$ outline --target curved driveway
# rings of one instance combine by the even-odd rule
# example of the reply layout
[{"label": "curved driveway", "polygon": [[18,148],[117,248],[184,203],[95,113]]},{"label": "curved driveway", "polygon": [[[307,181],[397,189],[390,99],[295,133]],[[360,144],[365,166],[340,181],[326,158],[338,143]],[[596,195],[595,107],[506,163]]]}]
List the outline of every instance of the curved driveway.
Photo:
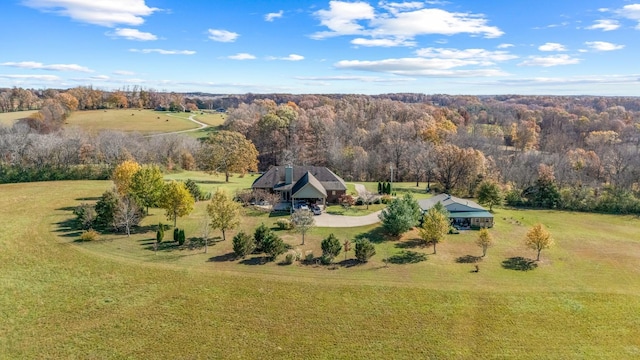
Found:
[{"label": "curved driveway", "polygon": [[[380,222],[379,215],[382,211],[377,211],[377,212],[363,216],[352,216],[336,215],[324,213],[315,217],[316,226],[321,227],[334,227],[339,228],[356,227],[370,225]],[[366,191],[366,188],[361,184],[354,184],[359,195]]]},{"label": "curved driveway", "polygon": [[335,215],[331,214],[323,213],[314,217],[316,226],[321,227],[334,227],[339,228],[356,227],[369,225],[378,223],[381,220],[378,217],[381,211],[377,211],[377,212],[363,216],[351,216]]}]

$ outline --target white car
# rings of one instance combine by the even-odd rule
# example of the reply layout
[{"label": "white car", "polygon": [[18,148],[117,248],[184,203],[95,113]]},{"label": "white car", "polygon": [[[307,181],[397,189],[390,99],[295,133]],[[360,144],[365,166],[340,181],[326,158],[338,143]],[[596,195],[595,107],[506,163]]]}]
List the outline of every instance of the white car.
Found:
[{"label": "white car", "polygon": [[320,207],[317,205],[312,205],[311,209],[314,215],[321,215],[322,211]]}]

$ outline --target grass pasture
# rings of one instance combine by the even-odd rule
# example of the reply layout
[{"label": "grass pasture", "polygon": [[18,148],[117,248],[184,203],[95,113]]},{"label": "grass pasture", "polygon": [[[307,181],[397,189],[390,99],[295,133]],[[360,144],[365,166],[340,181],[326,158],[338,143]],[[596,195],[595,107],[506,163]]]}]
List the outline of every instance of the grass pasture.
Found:
[{"label": "grass pasture", "polygon": [[[177,248],[167,245],[155,255],[149,246],[154,235],[152,225],[165,220],[161,210],[151,209],[152,215],[143,221],[143,231],[131,236],[109,235],[94,243],[75,243],[79,233],[71,227],[71,209],[83,201],[91,202],[112,184],[102,181],[55,182],[56,192],[51,192],[52,183],[0,184],[0,214],[5,221],[0,229],[0,334],[0,358],[341,358],[391,358],[398,359],[443,358],[469,359],[484,358],[637,358],[640,354],[640,256],[639,219],[634,217],[547,211],[496,209],[496,227],[491,231],[497,242],[480,263],[480,271],[472,274],[473,264],[464,262],[482,253],[472,242],[477,233],[471,231],[448,236],[433,255],[430,247],[421,247],[413,231],[394,241],[384,240],[376,226],[346,229],[315,228],[306,236],[306,246],[300,245],[300,235],[280,230],[279,234],[294,248],[319,254],[319,241],[333,231],[342,240],[367,235],[376,245],[377,253],[369,263],[355,266],[340,253],[335,266],[263,264],[257,255],[240,261],[230,257],[232,231],[226,242],[214,241],[206,255],[201,248]],[[522,272],[518,258],[533,259],[534,252],[524,248],[521,241],[529,226],[542,221],[554,235],[556,246],[542,252],[542,261],[532,270]],[[198,203],[193,215],[179,219],[177,225],[186,229],[187,237],[198,236],[205,203]],[[168,177],[197,180],[206,191],[228,186],[219,178],[198,173],[184,173]],[[261,222],[271,225],[277,217],[247,211],[242,226],[248,231]],[[254,179],[250,176],[231,178],[230,190],[246,187]]]},{"label": "grass pasture", "polygon": [[4,113],[0,113],[0,126],[11,126],[18,120],[27,117],[33,113],[38,112],[34,110],[28,110],[30,111],[8,112]]},{"label": "grass pasture", "polygon": [[145,134],[161,133],[188,130],[198,128],[197,124],[188,120],[188,116],[183,117],[184,113],[159,112],[151,110],[125,109],[112,110],[97,110],[77,111],[72,114],[66,122],[66,126],[76,126],[88,131],[96,132],[102,130],[116,130],[128,132],[139,132]]}]

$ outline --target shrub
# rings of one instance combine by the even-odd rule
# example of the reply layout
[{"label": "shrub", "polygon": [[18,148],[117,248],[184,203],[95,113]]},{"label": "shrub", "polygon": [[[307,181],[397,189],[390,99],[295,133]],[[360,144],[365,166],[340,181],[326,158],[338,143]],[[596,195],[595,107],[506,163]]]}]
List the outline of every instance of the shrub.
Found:
[{"label": "shrub", "polygon": [[278,229],[283,230],[289,230],[293,228],[293,226],[290,220],[289,219],[281,218],[282,219],[278,219],[275,223],[278,227]]},{"label": "shrub", "polygon": [[354,252],[357,260],[365,264],[372,256],[376,254],[374,246],[368,239],[364,238],[356,240]]},{"label": "shrub", "polygon": [[74,215],[76,215],[78,221],[83,229],[91,229],[95,223],[96,217],[96,211],[92,205],[86,203],[82,203],[73,210]]},{"label": "shrub", "polygon": [[175,241],[179,241],[179,233],[180,229],[178,228],[174,228],[173,235],[173,240]]},{"label": "shrub", "polygon": [[306,251],[304,260],[306,263],[312,263],[314,259],[314,255],[312,251]]},{"label": "shrub", "polygon": [[298,251],[292,250],[290,250],[286,255],[283,264],[288,265],[294,264],[292,263],[301,259],[301,255]]},{"label": "shrub", "polygon": [[233,237],[233,250],[237,258],[243,258],[247,255],[252,253],[256,246],[254,239],[249,235],[242,231]]},{"label": "shrub", "polygon": [[164,225],[161,223],[158,224],[158,229],[156,235],[156,241],[159,243],[163,241],[165,233],[164,231],[165,231]]},{"label": "shrub", "polygon": [[180,229],[178,235],[178,245],[182,246],[185,242],[186,238],[185,235],[185,231],[182,229]]},{"label": "shrub", "polygon": [[327,257],[330,259],[329,262],[339,254],[342,248],[342,246],[340,242],[332,232],[328,237],[322,240],[321,246],[323,253],[323,257]]},{"label": "shrub", "polygon": [[95,241],[99,239],[99,233],[92,229],[90,229],[88,230],[83,232],[80,237],[80,241],[86,242],[91,241]]},{"label": "shrub", "polygon": [[271,261],[275,260],[279,255],[283,254],[286,250],[286,246],[281,238],[272,232],[269,232],[263,240],[263,248],[264,252],[268,255]]},{"label": "shrub", "polygon": [[258,252],[264,252],[264,239],[271,233],[271,229],[270,229],[263,223],[262,223],[255,229],[254,233],[255,251]]},{"label": "shrub", "polygon": [[333,258],[327,255],[325,255],[323,254],[320,258],[320,260],[321,264],[326,265],[330,265],[332,262]]},{"label": "shrub", "polygon": [[383,204],[388,204],[394,199],[389,195],[384,195],[380,198],[380,202]]},{"label": "shrub", "polygon": [[365,203],[364,199],[362,197],[358,197],[355,202],[355,205],[358,206],[364,205]]}]

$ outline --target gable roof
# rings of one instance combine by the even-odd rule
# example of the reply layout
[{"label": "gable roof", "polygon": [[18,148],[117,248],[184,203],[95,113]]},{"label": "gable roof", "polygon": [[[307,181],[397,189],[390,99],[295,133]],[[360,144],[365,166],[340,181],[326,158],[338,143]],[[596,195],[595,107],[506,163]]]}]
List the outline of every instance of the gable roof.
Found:
[{"label": "gable roof", "polygon": [[[293,166],[293,171],[292,184],[293,186],[308,173],[321,184],[325,191],[332,191],[341,190],[346,191],[347,187],[343,179],[338,176],[326,167],[308,166]],[[273,188],[285,189],[285,166],[274,166],[254,181],[252,188],[274,189]]]},{"label": "gable roof", "polygon": [[431,198],[419,200],[418,202],[421,208],[425,211],[429,209],[439,202],[451,213],[462,212],[469,212],[486,211],[486,209],[474,202],[470,200],[458,198],[447,194],[440,194]]},{"label": "gable roof", "polygon": [[296,197],[298,193],[305,188],[310,186],[314,188],[315,190],[319,192],[325,197],[327,196],[327,192],[323,186],[310,172],[306,172],[303,177],[299,179],[291,189],[291,193],[293,197]]}]

